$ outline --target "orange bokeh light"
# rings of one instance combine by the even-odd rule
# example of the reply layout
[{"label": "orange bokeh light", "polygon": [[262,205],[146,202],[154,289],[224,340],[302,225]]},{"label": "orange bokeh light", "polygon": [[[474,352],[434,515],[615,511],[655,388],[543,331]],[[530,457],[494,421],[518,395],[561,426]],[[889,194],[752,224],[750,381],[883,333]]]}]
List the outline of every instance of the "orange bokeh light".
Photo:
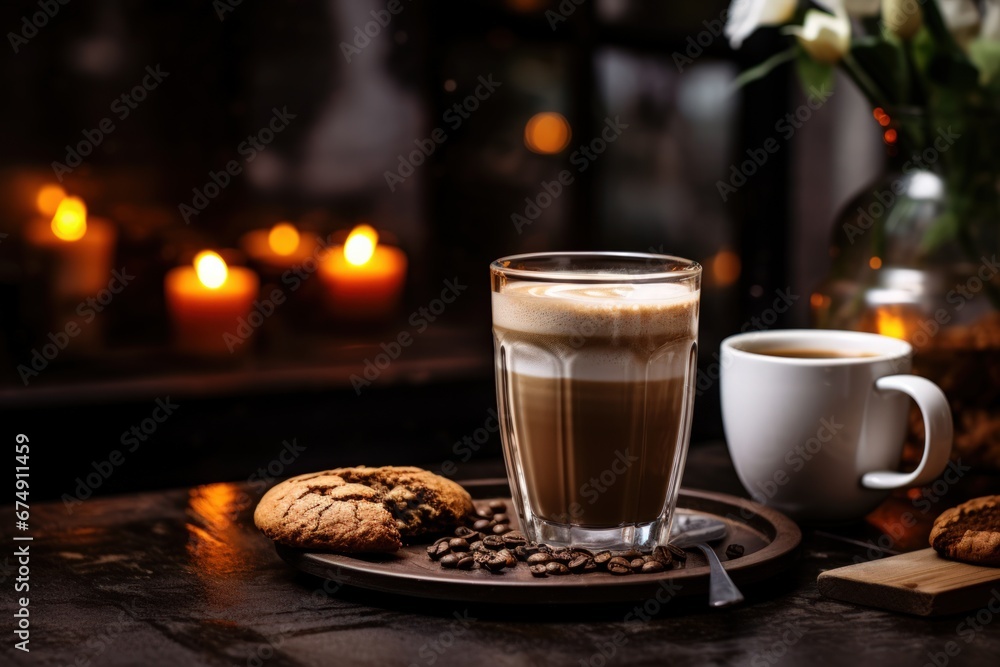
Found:
[{"label": "orange bokeh light", "polygon": [[39,213],[44,216],[54,216],[60,203],[67,195],[65,191],[61,186],[50,184],[40,188],[36,197],[36,207]]},{"label": "orange bokeh light", "polygon": [[524,142],[527,147],[534,152],[542,154],[554,154],[560,152],[569,144],[571,136],[570,125],[564,116],[555,112],[541,112],[531,117],[526,124],[524,134]]},{"label": "orange bokeh light", "polygon": [[886,130],[883,134],[884,141],[889,144],[894,144],[897,139],[897,131],[891,128]]},{"label": "orange bokeh light", "polygon": [[730,250],[722,250],[712,259],[711,268],[714,279],[721,286],[727,286],[736,282],[741,272],[741,261],[739,256],[734,252]]},{"label": "orange bokeh light", "polygon": [[880,269],[882,266],[882,262],[881,258],[877,256],[872,256],[869,261],[869,265],[871,269],[876,270]]}]

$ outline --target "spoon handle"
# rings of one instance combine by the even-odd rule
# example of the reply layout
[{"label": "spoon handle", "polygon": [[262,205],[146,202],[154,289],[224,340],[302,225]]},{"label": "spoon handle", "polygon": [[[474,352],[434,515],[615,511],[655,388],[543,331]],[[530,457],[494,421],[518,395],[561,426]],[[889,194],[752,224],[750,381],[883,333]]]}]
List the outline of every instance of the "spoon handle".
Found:
[{"label": "spoon handle", "polygon": [[717,555],[711,547],[703,543],[691,545],[701,550],[709,563],[710,569],[709,604],[713,607],[723,607],[742,602],[745,598],[723,567]]}]

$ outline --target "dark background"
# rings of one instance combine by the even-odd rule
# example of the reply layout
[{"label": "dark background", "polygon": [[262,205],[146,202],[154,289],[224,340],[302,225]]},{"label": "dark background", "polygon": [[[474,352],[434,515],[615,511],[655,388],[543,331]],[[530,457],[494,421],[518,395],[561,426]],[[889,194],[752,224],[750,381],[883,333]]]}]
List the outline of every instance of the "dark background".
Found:
[{"label": "dark background", "polygon": [[[881,158],[862,168],[838,163],[832,144],[866,125],[864,107],[841,95],[851,114],[824,111],[762,166],[739,191],[723,202],[716,183],[774,133],[774,123],[802,98],[788,66],[740,91],[731,89],[735,75],[781,48],[783,37],[764,29],[734,53],[719,34],[727,2],[674,3],[609,0],[401,1],[401,11],[347,62],[343,50],[384,2],[150,2],[102,0],[64,4],[16,53],[9,33],[23,34],[25,18],[40,11],[36,2],[7,4],[0,19],[3,144],[0,261],[0,404],[9,437],[26,432],[34,445],[32,480],[35,498],[67,495],[118,448],[124,433],[150,416],[159,397],[181,406],[95,490],[98,494],[249,478],[276,460],[288,440],[306,448],[301,457],[270,472],[278,477],[331,465],[457,462],[459,478],[495,471],[501,448],[496,432],[466,462],[453,446],[485,425],[494,405],[487,264],[505,254],[545,250],[650,250],[694,258],[705,266],[700,343],[700,373],[693,443],[722,437],[713,365],[719,342],[768,309],[783,289],[800,297],[772,327],[807,324],[808,294],[824,271],[826,230],[837,203]],[[240,234],[285,219],[324,235],[366,220],[396,239],[411,259],[404,304],[394,319],[365,328],[324,317],[305,306],[289,306],[253,335],[248,355],[213,363],[185,358],[172,351],[162,289],[164,273],[201,247],[235,247]],[[170,74],[102,142],[61,184],[119,227],[115,266],[127,265],[138,277],[100,317],[100,346],[64,353],[26,387],[15,370],[60,322],[45,321],[37,288],[24,266],[20,232],[38,184],[55,181],[52,164],[111,112],[111,103],[157,66]],[[358,396],[348,378],[407,326],[407,315],[428,302],[454,277],[470,288],[373,383]],[[285,107],[296,119],[188,225],[178,210],[271,116]],[[521,235],[510,220],[570,163],[574,149],[598,135],[610,117],[629,126]],[[522,136],[529,117],[544,110],[563,114],[573,132],[568,148],[550,156],[529,151]],[[393,192],[384,175],[439,126],[448,138]],[[490,75],[502,85],[455,130],[445,113]]]}]

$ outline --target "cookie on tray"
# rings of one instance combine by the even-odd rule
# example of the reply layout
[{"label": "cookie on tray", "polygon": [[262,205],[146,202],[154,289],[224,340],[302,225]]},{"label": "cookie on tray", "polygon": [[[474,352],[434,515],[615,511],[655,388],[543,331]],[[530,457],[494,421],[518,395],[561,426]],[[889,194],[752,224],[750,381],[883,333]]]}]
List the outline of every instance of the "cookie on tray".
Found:
[{"label": "cookie on tray", "polygon": [[275,486],[263,496],[254,513],[255,524],[265,535],[279,543],[293,547],[330,550],[348,553],[387,553],[397,551],[405,540],[452,530],[475,511],[470,496],[459,484],[417,467],[368,467],[360,466],[307,474],[291,478]]},{"label": "cookie on tray", "polygon": [[930,537],[930,545],[941,555],[950,559],[981,565],[1000,567],[1000,494],[973,499],[943,512],[935,522]]}]

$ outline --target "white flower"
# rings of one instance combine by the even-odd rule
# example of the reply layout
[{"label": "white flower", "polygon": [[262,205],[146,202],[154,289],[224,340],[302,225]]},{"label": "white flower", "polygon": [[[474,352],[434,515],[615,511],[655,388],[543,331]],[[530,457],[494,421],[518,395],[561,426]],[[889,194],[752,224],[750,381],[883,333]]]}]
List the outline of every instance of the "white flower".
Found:
[{"label": "white flower", "polygon": [[882,20],[887,29],[904,40],[909,40],[916,34],[922,25],[922,15],[920,7],[916,0],[883,0],[882,9]]},{"label": "white flower", "polygon": [[979,37],[982,39],[995,40],[1000,40],[1000,0],[987,0],[985,5]]},{"label": "white flower", "polygon": [[841,11],[836,15],[829,14],[818,10],[809,10],[805,15],[803,26],[788,26],[785,31],[796,36],[799,42],[811,58],[821,63],[833,65],[839,62],[848,51],[850,47],[850,22],[845,13]]},{"label": "white flower", "polygon": [[[937,0],[944,22],[956,40],[965,49],[969,42],[974,39],[979,31],[980,15],[976,2],[972,0]],[[987,0],[987,15],[989,13],[992,5],[995,10],[996,0]]]},{"label": "white flower", "polygon": [[745,39],[761,26],[778,25],[786,23],[793,15],[796,8],[796,0],[733,0],[728,12],[725,33],[734,49],[739,48]]}]

